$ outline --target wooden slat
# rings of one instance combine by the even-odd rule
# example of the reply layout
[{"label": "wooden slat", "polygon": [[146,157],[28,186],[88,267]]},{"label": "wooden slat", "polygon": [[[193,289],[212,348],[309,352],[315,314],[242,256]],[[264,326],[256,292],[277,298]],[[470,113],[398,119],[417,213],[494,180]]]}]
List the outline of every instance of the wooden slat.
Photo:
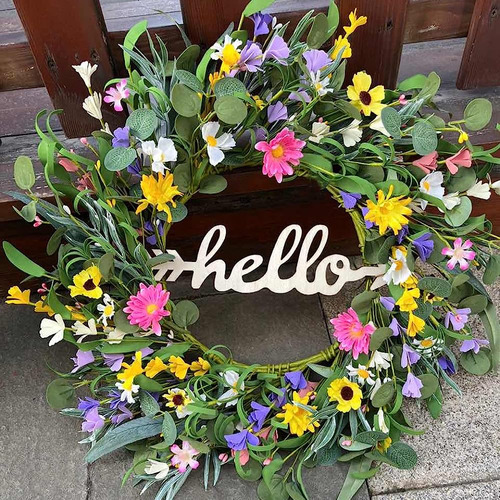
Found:
[{"label": "wooden slat", "polygon": [[340,4],[341,25],[349,25],[348,16],[350,12],[357,8],[358,16],[363,15],[368,17],[368,23],[357,30],[350,37],[353,55],[348,61],[346,73],[346,84],[351,82],[353,74],[363,69],[372,76],[374,85],[382,84],[386,87],[393,87],[396,83],[401,55],[408,0],[360,0],[343,0]]},{"label": "wooden slat", "polygon": [[[88,95],[88,91],[81,79],[71,66],[86,60],[99,64],[98,71],[92,76],[96,89],[102,89],[107,81],[113,77],[115,73],[111,59],[103,17],[98,0],[80,0],[76,2],[68,2],[64,0],[45,0],[43,9],[38,8],[38,0],[15,0],[15,5],[26,32],[38,68],[55,108],[65,109],[59,119],[68,137],[86,136],[96,128],[96,120],[90,117],[82,108],[82,102]],[[110,106],[103,107],[104,120],[113,128],[124,122],[124,116],[113,113]],[[47,37],[47,26],[58,26],[49,33]]]},{"label": "wooden slat", "polygon": [[477,0],[475,5],[471,24],[464,51],[461,65],[457,80],[457,88],[462,89],[500,85],[500,61],[497,50],[500,46],[500,2],[496,0]]}]

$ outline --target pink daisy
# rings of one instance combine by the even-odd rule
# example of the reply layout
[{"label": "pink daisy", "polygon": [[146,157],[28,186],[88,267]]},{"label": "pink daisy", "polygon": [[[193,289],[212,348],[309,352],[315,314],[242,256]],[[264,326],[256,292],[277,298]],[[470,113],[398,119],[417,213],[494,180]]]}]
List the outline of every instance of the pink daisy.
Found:
[{"label": "pink daisy", "polygon": [[284,175],[292,175],[294,171],[291,165],[298,166],[303,155],[301,151],[306,143],[295,138],[295,133],[287,128],[285,128],[280,132],[268,143],[264,141],[258,142],[254,147],[259,151],[264,152],[263,165],[262,173],[270,178],[274,176],[280,184]]},{"label": "pink daisy", "polygon": [[462,245],[462,238],[458,238],[454,241],[453,248],[446,247],[441,250],[442,255],[450,256],[451,257],[447,264],[447,268],[452,271],[455,267],[458,262],[462,271],[467,270],[469,267],[468,259],[470,261],[474,259],[476,254],[474,251],[468,250],[474,245],[470,240],[466,240]]},{"label": "pink daisy", "polygon": [[347,312],[339,314],[338,317],[330,320],[334,328],[333,336],[340,342],[340,349],[347,351],[352,351],[353,358],[357,359],[360,353],[368,354],[369,350],[370,337],[376,328],[370,323],[363,326],[356,312],[350,307]]},{"label": "pink daisy", "polygon": [[139,286],[140,290],[135,296],[131,296],[127,303],[127,307],[122,310],[129,315],[127,317],[131,324],[135,324],[145,331],[152,327],[153,331],[156,335],[161,335],[161,328],[159,322],[163,317],[171,315],[169,311],[164,309],[169,299],[170,293],[164,290],[161,284],[147,286],[142,283]]},{"label": "pink daisy", "polygon": [[199,465],[198,461],[193,458],[200,453],[190,445],[188,441],[183,441],[182,445],[182,449],[176,444],[171,446],[170,450],[174,454],[171,460],[172,465],[178,468],[179,472],[184,473],[189,465],[192,469],[197,469]]},{"label": "pink daisy", "polygon": [[106,92],[107,95],[104,98],[104,102],[108,103],[113,104],[115,111],[119,112],[123,111],[123,107],[121,101],[123,99],[127,99],[130,95],[130,91],[126,87],[127,83],[127,79],[123,79],[114,87],[110,87]]},{"label": "pink daisy", "polygon": [[470,168],[472,164],[471,153],[468,149],[463,149],[451,157],[445,160],[446,165],[451,174],[456,174],[459,166],[465,167],[466,168]]}]

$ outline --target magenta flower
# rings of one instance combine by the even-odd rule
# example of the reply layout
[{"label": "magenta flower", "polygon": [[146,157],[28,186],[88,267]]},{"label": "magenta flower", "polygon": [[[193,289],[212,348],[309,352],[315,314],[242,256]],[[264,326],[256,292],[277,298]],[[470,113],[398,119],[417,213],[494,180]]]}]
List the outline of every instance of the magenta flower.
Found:
[{"label": "magenta flower", "polygon": [[468,250],[474,245],[470,240],[466,240],[463,244],[462,242],[462,238],[457,238],[453,243],[454,248],[446,247],[442,249],[441,254],[451,257],[447,264],[447,269],[453,270],[458,262],[461,270],[464,271],[469,268],[469,263],[466,261],[470,261],[474,259],[476,254],[475,252]]},{"label": "magenta flower", "polygon": [[193,458],[200,453],[191,446],[189,442],[183,440],[182,445],[182,449],[176,444],[172,445],[170,449],[173,454],[171,461],[172,465],[178,468],[179,472],[183,473],[186,472],[188,466],[193,469],[197,469],[199,465],[198,461]]},{"label": "magenta flower", "polygon": [[418,378],[410,372],[409,372],[405,383],[402,389],[402,394],[407,397],[416,398],[421,397],[421,392],[420,390],[423,386],[423,384],[419,378]]},{"label": "magenta flower", "polygon": [[403,105],[409,104],[408,103],[408,99],[407,101],[406,96],[405,94],[401,94],[398,99],[400,104]]},{"label": "magenta flower", "polygon": [[270,178],[274,176],[280,184],[284,175],[291,175],[294,173],[292,166],[298,166],[303,155],[301,151],[304,147],[306,143],[295,138],[295,134],[287,128],[285,128],[280,132],[268,143],[264,141],[258,142],[254,147],[259,151],[264,152],[263,165],[262,173]]},{"label": "magenta flower", "polygon": [[115,87],[111,87],[106,90],[106,94],[109,94],[104,97],[104,102],[111,104],[114,106],[115,111],[119,112],[123,111],[123,107],[121,101],[123,99],[127,99],[130,95],[130,91],[126,87],[127,83],[127,79],[122,79]]},{"label": "magenta flower", "polygon": [[445,160],[446,165],[451,174],[456,174],[459,166],[465,167],[466,168],[470,168],[472,164],[471,155],[470,151],[467,149],[463,149],[451,157]]},{"label": "magenta flower", "polygon": [[464,308],[462,309],[456,309],[455,312],[448,312],[445,317],[444,321],[446,328],[449,328],[450,322],[454,331],[459,331],[464,327],[468,320],[468,316],[471,312],[471,308]]},{"label": "magenta flower", "polygon": [[334,327],[333,335],[340,343],[340,349],[347,351],[352,351],[353,358],[357,359],[360,353],[368,354],[369,349],[370,338],[376,328],[370,323],[363,326],[356,312],[350,307],[347,312],[342,313],[336,318],[329,320]]},{"label": "magenta flower", "polygon": [[424,173],[428,174],[437,168],[437,162],[438,154],[435,150],[434,152],[424,156],[414,161],[412,164],[417,167],[421,169]]},{"label": "magenta flower", "polygon": [[464,340],[460,348],[460,351],[463,352],[473,351],[476,355],[478,353],[481,347],[481,346],[485,346],[489,345],[489,341],[488,340],[476,339],[472,339],[470,340]]},{"label": "magenta flower", "polygon": [[152,327],[153,331],[156,335],[161,335],[161,328],[159,322],[162,318],[170,315],[169,311],[164,309],[169,299],[170,293],[164,290],[161,284],[147,286],[142,283],[139,286],[140,290],[135,296],[131,296],[127,304],[123,311],[128,314],[127,318],[132,325],[137,325],[142,329],[146,331]]}]

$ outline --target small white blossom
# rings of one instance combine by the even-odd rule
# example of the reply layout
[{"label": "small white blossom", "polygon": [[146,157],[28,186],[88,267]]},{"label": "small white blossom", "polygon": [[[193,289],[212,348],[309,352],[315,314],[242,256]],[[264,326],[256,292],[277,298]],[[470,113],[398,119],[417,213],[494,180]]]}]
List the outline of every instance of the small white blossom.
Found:
[{"label": "small white blossom", "polygon": [[101,94],[95,92],[86,98],[83,103],[83,108],[89,115],[98,120],[102,120],[102,113],[101,109],[102,103],[102,98]]},{"label": "small white blossom", "polygon": [[[439,171],[434,171],[425,176],[420,182],[420,192],[427,194],[434,197],[438,199],[442,199],[444,195],[445,190],[442,184],[444,179],[443,178],[443,173]],[[424,211],[427,206],[428,201],[421,198],[420,203],[421,207]]]},{"label": "small white blossom", "polygon": [[357,367],[353,367],[350,363],[346,368],[347,368],[349,376],[353,377],[357,377],[357,381],[360,386],[363,386],[366,382],[368,385],[372,385],[375,383],[373,377],[373,373],[364,365],[358,365]]},{"label": "small white blossom", "polygon": [[113,299],[106,292],[103,297],[103,303],[97,305],[97,310],[102,313],[98,320],[105,326],[109,325],[108,324],[108,320],[112,318],[115,312]]},{"label": "small white blossom", "polygon": [[320,143],[321,139],[327,135],[330,131],[330,127],[326,122],[322,121],[323,122],[317,121],[319,122],[314,122],[312,125],[312,134],[309,138],[310,141],[316,143]]},{"label": "small white blossom", "polygon": [[161,480],[167,477],[169,471],[169,467],[168,463],[158,461],[152,459],[148,459],[149,465],[144,469],[145,473],[151,475],[155,475],[155,479]]},{"label": "small white blossom", "polygon": [[493,182],[490,187],[494,190],[497,195],[500,195],[500,180],[496,180],[498,181]]},{"label": "small white blossom", "polygon": [[135,401],[134,394],[138,393],[140,386],[133,383],[130,390],[126,389],[124,389],[124,384],[119,382],[118,381],[115,385],[118,389],[122,391],[120,398],[121,401],[126,401],[130,404],[134,403]]},{"label": "small white blossom", "polygon": [[340,130],[343,140],[345,147],[352,147],[361,140],[362,135],[362,131],[359,125],[362,121],[354,119],[345,129]]},{"label": "small white blossom", "polygon": [[453,193],[449,193],[442,198],[442,200],[446,208],[446,209],[451,210],[455,207],[461,204],[461,198],[458,193],[459,192],[455,192]]},{"label": "small white blossom", "polygon": [[381,432],[388,433],[389,433],[389,429],[385,423],[384,412],[382,408],[381,407],[377,413],[377,418],[378,426]]},{"label": "small white blossom", "polygon": [[220,128],[220,124],[217,122],[206,122],[202,128],[202,136],[207,145],[207,150],[209,161],[212,166],[215,166],[224,160],[225,156],[223,151],[231,150],[236,144],[234,139],[230,133],[224,133],[217,137]]},{"label": "small white blossom", "polygon": [[491,194],[489,185],[480,181],[477,182],[477,183],[467,190],[466,195],[482,199],[487,200],[490,198]]},{"label": "small white blossom", "polygon": [[374,367],[378,370],[383,369],[388,369],[391,365],[390,363],[393,357],[393,353],[388,353],[377,351],[375,351],[371,361],[369,367]]},{"label": "small white blossom", "polygon": [[329,82],[330,84],[330,79],[328,76],[322,79],[321,78],[321,73],[319,69],[316,73],[310,71],[310,76],[312,85],[317,92],[319,96],[323,96],[329,93],[329,92],[333,92],[333,89],[328,87]]},{"label": "small white blossom", "polygon": [[95,64],[91,65],[89,61],[84,61],[79,65],[72,65],[73,69],[78,73],[83,80],[86,86],[89,88],[91,87],[91,77],[98,67],[99,66]]},{"label": "small white blossom", "polygon": [[399,249],[396,248],[395,257],[390,257],[390,267],[384,275],[383,279],[388,285],[392,282],[396,285],[403,283],[411,276],[411,272],[408,267],[405,254]]},{"label": "small white blossom", "polygon": [[[229,371],[224,372],[223,377],[225,385],[230,388],[219,397],[219,401],[223,401],[230,400],[224,405],[227,407],[236,405],[237,401],[236,396],[238,396],[238,390],[236,389],[240,374],[232,370],[227,370]],[[244,383],[242,383],[239,390],[244,390]]]},{"label": "small white blossom", "polygon": [[79,336],[77,342],[80,343],[88,336],[94,336],[98,334],[96,327],[96,321],[92,318],[88,320],[88,327],[80,321],[75,322],[72,328],[75,334],[75,335]]},{"label": "small white blossom", "polygon": [[381,115],[379,115],[369,124],[369,128],[376,131],[380,132],[388,137],[390,137],[389,133],[386,129],[382,121]]},{"label": "small white blossom", "polygon": [[46,318],[42,319],[40,326],[40,334],[41,338],[45,338],[52,337],[49,343],[49,347],[63,340],[65,325],[61,315],[60,314],[56,314],[53,319]]}]

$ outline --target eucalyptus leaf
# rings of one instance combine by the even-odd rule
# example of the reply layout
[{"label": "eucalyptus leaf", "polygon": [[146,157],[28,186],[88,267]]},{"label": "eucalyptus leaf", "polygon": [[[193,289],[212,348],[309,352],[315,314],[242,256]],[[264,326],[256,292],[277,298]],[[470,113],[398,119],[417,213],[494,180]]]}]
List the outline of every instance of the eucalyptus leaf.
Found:
[{"label": "eucalyptus leaf", "polygon": [[197,322],[199,317],[199,310],[195,303],[191,301],[187,300],[183,300],[176,304],[172,314],[172,318],[175,323],[182,328],[186,328],[191,325]]},{"label": "eucalyptus leaf", "polygon": [[241,123],[247,117],[247,107],[244,102],[236,97],[230,95],[226,95],[215,100],[214,109],[218,118],[222,121],[230,125],[235,125]]},{"label": "eucalyptus leaf", "polygon": [[150,109],[142,108],[133,111],[126,120],[126,124],[130,129],[131,134],[142,140],[148,139],[153,133],[158,125],[158,120],[154,111]]},{"label": "eucalyptus leaf", "polygon": [[445,219],[448,224],[453,227],[459,227],[466,222],[469,218],[471,214],[472,210],[472,202],[466,195],[461,198],[461,203],[453,208],[452,210],[447,210],[445,213]]},{"label": "eucalyptus leaf", "polygon": [[174,85],[171,94],[171,99],[174,110],[180,115],[188,118],[193,117],[200,113],[202,101],[198,93],[192,90],[184,84],[178,83]]},{"label": "eucalyptus leaf", "polygon": [[461,355],[459,360],[462,367],[467,371],[475,375],[484,375],[490,370],[491,366],[491,359],[483,348],[476,354],[472,351],[465,352]]},{"label": "eucalyptus leaf", "polygon": [[104,164],[105,168],[111,171],[120,171],[125,169],[133,163],[134,163],[137,157],[135,149],[130,148],[118,147],[110,150],[107,154],[104,160]]},{"label": "eucalyptus leaf", "polygon": [[210,176],[203,178],[200,184],[199,192],[203,194],[216,194],[221,192],[225,190],[227,186],[227,182],[226,178],[220,175],[210,175]]},{"label": "eucalyptus leaf", "polygon": [[387,106],[382,109],[381,116],[382,122],[385,128],[390,135],[396,139],[401,138],[401,125],[402,123],[400,114],[392,107]]},{"label": "eucalyptus leaf", "polygon": [[75,390],[72,383],[69,380],[58,378],[49,383],[46,390],[46,399],[51,408],[58,410],[75,406]]},{"label": "eucalyptus leaf", "polygon": [[476,98],[468,103],[464,111],[465,126],[472,131],[477,131],[482,129],[488,125],[492,116],[492,105],[490,101],[484,98]]},{"label": "eucalyptus leaf", "polygon": [[35,183],[35,175],[33,166],[32,162],[30,158],[22,155],[17,158],[14,164],[14,179],[16,184],[20,189],[24,190],[28,190],[32,188]]},{"label": "eucalyptus leaf", "polygon": [[412,132],[412,140],[414,149],[417,154],[424,156],[433,152],[436,150],[438,144],[438,140],[436,132],[433,126],[428,121],[420,120],[415,123]]}]

